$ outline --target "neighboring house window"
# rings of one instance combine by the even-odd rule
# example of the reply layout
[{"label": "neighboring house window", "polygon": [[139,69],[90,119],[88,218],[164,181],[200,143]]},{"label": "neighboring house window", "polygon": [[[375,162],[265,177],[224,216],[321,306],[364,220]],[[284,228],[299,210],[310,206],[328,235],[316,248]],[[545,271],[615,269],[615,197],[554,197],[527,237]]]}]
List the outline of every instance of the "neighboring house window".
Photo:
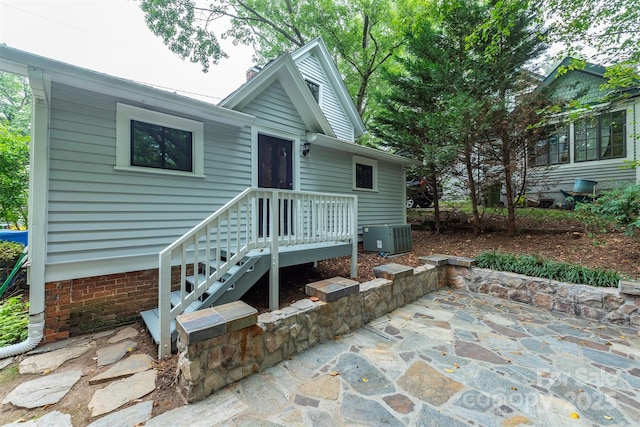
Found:
[{"label": "neighboring house window", "polygon": [[354,189],[363,190],[377,191],[377,163],[375,160],[354,156],[353,159],[353,175]]},{"label": "neighboring house window", "polygon": [[318,84],[313,82],[309,80],[305,80],[307,86],[311,92],[316,102],[319,102],[319,96],[320,88]]},{"label": "neighboring house window", "polygon": [[625,129],[625,119],[626,111],[619,111],[606,113],[593,117],[586,118],[575,122],[574,127],[574,154],[576,162],[599,160],[625,157],[626,140]]},{"label": "neighboring house window", "polygon": [[203,143],[203,123],[167,114],[118,103],[117,108],[116,169],[175,174],[186,174],[196,176],[204,176]]},{"label": "neighboring house window", "polygon": [[541,140],[536,143],[535,160],[535,166],[543,166],[569,163],[569,131],[568,127],[564,127],[546,138]]}]

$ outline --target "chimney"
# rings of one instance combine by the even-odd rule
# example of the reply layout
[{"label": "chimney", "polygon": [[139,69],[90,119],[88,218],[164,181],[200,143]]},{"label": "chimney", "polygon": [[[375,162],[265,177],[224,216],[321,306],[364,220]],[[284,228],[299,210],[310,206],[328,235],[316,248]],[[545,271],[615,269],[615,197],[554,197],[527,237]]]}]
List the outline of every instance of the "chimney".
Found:
[{"label": "chimney", "polygon": [[260,72],[260,68],[256,66],[252,66],[251,68],[246,71],[246,80],[248,81]]}]

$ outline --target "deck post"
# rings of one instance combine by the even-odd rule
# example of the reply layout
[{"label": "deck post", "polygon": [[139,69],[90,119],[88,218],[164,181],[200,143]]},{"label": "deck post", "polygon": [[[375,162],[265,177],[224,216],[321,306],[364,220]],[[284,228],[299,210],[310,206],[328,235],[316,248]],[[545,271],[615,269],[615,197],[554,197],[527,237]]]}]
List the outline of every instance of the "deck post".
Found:
[{"label": "deck post", "polygon": [[353,234],[352,241],[352,246],[351,265],[350,274],[352,279],[358,278],[358,268],[357,264],[358,252],[358,230],[357,207],[357,196],[354,196],[352,201],[350,204],[350,226]]},{"label": "deck post", "polygon": [[164,251],[159,254],[159,271],[158,282],[159,290],[158,307],[159,329],[158,358],[161,359],[171,355],[171,337],[170,324],[171,320],[170,315],[171,305],[170,301],[171,289],[171,253],[165,253]]},{"label": "deck post", "polygon": [[279,247],[278,243],[279,237],[279,219],[281,214],[280,209],[279,192],[275,190],[272,192],[269,204],[269,211],[271,212],[269,220],[269,226],[271,238],[271,262],[269,280],[269,306],[270,310],[279,310]]}]

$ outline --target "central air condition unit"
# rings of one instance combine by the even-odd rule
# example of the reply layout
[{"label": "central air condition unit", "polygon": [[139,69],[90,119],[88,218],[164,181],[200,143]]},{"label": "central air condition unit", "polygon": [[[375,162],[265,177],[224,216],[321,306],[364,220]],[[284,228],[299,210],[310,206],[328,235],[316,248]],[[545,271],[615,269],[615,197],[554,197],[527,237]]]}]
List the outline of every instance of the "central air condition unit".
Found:
[{"label": "central air condition unit", "polygon": [[373,252],[383,252],[387,254],[396,254],[412,251],[411,227],[407,224],[400,225],[372,225],[363,227],[363,247],[364,251]]}]

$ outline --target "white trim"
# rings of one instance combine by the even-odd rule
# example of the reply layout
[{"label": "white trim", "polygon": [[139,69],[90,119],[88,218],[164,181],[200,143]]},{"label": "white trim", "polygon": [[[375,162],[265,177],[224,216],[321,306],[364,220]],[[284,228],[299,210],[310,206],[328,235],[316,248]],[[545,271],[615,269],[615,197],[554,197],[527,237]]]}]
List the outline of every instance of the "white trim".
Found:
[{"label": "white trim", "polygon": [[312,53],[314,53],[328,77],[329,82],[351,122],[353,127],[354,137],[358,137],[367,132],[366,128],[362,120],[350,95],[345,83],[340,74],[335,63],[332,59],[326,46],[321,37],[318,37],[290,54],[296,63],[303,60]]},{"label": "white trim", "polygon": [[[155,111],[132,106],[127,104],[117,103],[116,114],[116,161],[115,170],[124,171],[129,171],[204,178],[204,124],[200,122]],[[131,146],[130,129],[131,119],[143,122],[191,132],[193,136],[192,157],[192,172],[188,172],[146,167],[131,166]]]},{"label": "white trim", "polygon": [[316,144],[327,148],[357,155],[366,156],[377,160],[400,164],[407,167],[414,166],[420,166],[423,164],[419,161],[398,155],[382,150],[340,140],[325,135],[314,133],[307,133],[307,139],[311,144],[313,151],[313,145]]},{"label": "white trim", "polygon": [[158,252],[145,254],[75,261],[61,262],[48,264],[45,279],[47,283],[52,282],[105,275],[114,274],[153,269],[158,269]]},{"label": "white trim", "polygon": [[321,132],[327,135],[335,136],[333,129],[307,86],[302,75],[289,55],[284,55],[266,65],[259,73],[223,100],[219,105],[226,108],[240,110],[246,106],[257,96],[278,80],[309,131],[316,132]]},{"label": "white trim", "polygon": [[[352,186],[353,190],[357,191],[378,192],[378,164],[377,160],[375,160],[358,156],[352,156],[352,179],[353,177]],[[372,167],[372,188],[367,188],[357,187],[356,182],[356,164],[366,165]]]},{"label": "white trim", "polygon": [[285,140],[292,141],[292,170],[293,190],[300,190],[300,156],[299,156],[301,144],[301,140],[300,136],[285,130],[274,127],[262,125],[253,125],[251,135],[251,183],[252,187],[258,187],[258,135],[261,134]]}]

